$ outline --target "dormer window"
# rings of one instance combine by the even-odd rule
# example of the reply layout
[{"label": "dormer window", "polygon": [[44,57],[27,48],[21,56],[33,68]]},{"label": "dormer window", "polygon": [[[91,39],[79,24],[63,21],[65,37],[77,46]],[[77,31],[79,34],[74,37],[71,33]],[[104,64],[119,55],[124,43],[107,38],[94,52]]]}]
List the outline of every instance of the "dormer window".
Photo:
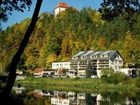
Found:
[{"label": "dormer window", "polygon": [[104,54],[102,54],[101,57],[104,58]]},{"label": "dormer window", "polygon": [[73,59],[77,59],[77,57],[73,57]]},{"label": "dormer window", "polygon": [[96,58],[95,55],[92,55],[91,58]]},{"label": "dormer window", "polygon": [[80,57],[83,59],[84,59],[84,56]]},{"label": "dormer window", "polygon": [[87,58],[87,56],[84,56],[84,58]]}]

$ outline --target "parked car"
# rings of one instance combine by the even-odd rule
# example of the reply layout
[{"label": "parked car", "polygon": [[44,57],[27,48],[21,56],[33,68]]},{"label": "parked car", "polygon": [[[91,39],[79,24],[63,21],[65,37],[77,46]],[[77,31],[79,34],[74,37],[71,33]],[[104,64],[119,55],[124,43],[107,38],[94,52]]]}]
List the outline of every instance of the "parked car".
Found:
[{"label": "parked car", "polygon": [[54,75],[51,77],[56,78],[60,78],[60,75]]},{"label": "parked car", "polygon": [[85,78],[87,76],[83,75],[80,75],[77,77],[81,78]]},{"label": "parked car", "polygon": [[98,78],[98,76],[96,75],[91,75],[91,78]]}]

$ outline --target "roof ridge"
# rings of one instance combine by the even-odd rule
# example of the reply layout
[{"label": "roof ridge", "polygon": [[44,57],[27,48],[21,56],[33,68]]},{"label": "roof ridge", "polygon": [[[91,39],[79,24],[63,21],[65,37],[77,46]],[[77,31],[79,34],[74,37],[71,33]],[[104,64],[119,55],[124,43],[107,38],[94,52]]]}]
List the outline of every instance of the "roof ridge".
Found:
[{"label": "roof ridge", "polygon": [[63,2],[59,2],[56,7],[56,8],[59,7],[68,8],[69,6],[67,3]]}]

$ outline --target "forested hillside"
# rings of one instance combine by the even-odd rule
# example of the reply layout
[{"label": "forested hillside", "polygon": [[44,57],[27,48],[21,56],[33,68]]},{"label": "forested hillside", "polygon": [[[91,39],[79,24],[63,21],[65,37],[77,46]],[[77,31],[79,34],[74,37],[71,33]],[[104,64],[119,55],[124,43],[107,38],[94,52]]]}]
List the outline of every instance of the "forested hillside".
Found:
[{"label": "forested hillside", "polygon": [[[20,69],[26,68],[27,69],[32,69],[36,67],[50,67],[51,62],[56,61],[67,61],[75,54],[79,51],[84,50],[118,50],[122,56],[126,64],[131,63],[140,63],[140,14],[135,16],[135,20],[131,26],[129,21],[122,16],[119,16],[110,21],[102,20],[101,14],[95,10],[88,8],[84,8],[79,11],[71,7],[65,11],[55,17],[54,15],[47,13],[43,13],[41,14],[28,45],[21,59],[20,63],[18,67]],[[0,69],[3,70],[7,67],[16,51],[29,24],[30,20],[31,19],[27,18],[20,23],[16,24],[11,27],[9,27],[5,30],[0,33]]]}]

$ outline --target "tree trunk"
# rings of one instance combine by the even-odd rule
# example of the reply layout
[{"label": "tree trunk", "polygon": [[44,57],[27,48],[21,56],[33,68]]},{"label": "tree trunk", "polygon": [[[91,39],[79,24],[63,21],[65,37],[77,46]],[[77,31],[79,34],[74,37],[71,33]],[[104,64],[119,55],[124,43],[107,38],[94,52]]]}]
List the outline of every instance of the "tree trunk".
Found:
[{"label": "tree trunk", "polygon": [[5,87],[3,92],[5,96],[6,95],[9,95],[11,91],[15,81],[16,77],[16,69],[21,56],[24,51],[25,48],[34,29],[35,27],[35,25],[38,19],[38,16],[42,2],[44,0],[37,0],[36,6],[32,17],[31,22],[27,30],[21,43],[18,49],[18,50],[14,56],[8,68],[9,73],[8,80],[8,81]]}]

